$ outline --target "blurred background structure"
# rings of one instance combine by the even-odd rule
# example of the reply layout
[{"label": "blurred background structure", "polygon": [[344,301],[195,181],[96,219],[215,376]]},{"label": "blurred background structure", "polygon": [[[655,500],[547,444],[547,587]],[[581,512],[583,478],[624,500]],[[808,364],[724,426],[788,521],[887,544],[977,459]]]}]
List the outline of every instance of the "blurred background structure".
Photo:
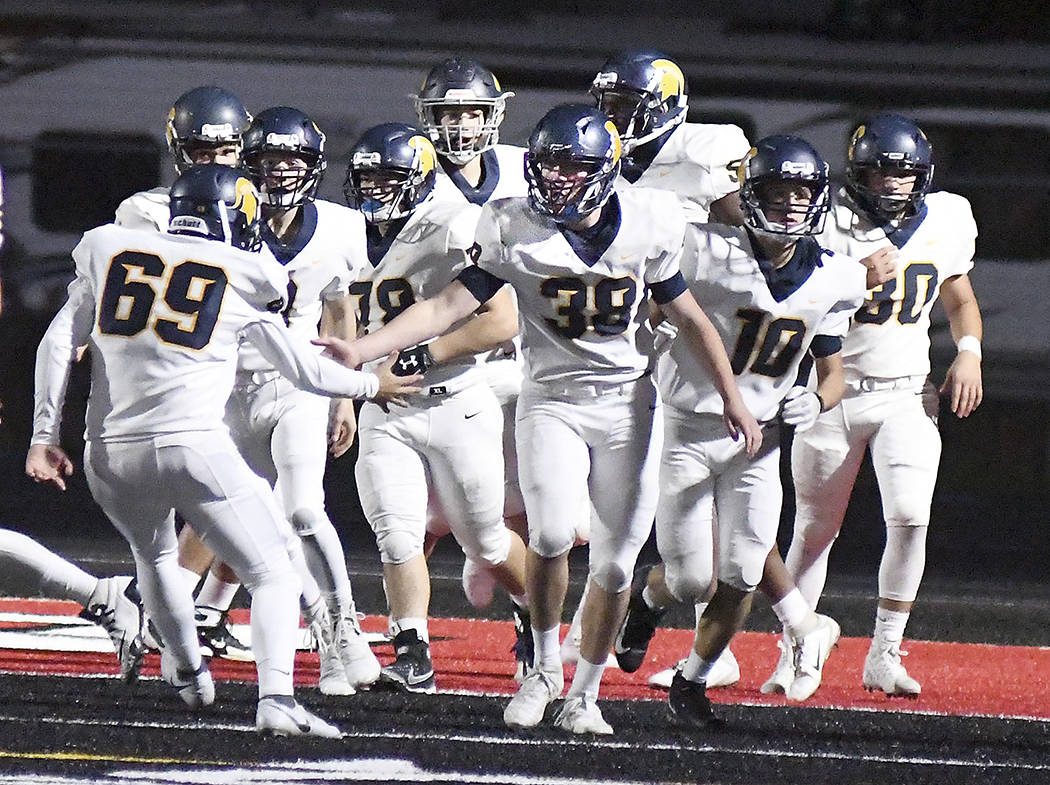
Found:
[{"label": "blurred background structure", "polygon": [[[433,62],[456,52],[484,61],[514,93],[503,128],[503,140],[523,144],[534,122],[555,102],[581,100],[603,59],[616,50],[649,46],[664,50],[683,67],[690,84],[690,120],[738,123],[752,140],[776,131],[798,133],[817,145],[841,180],[846,140],[857,122],[871,110],[891,110],[915,117],[933,141],[936,160],[934,187],[969,197],[980,229],[973,281],[985,316],[984,367],[987,402],[962,423],[942,407],[944,452],[930,535],[928,572],[962,577],[1042,575],[1050,550],[1044,515],[1050,496],[1050,7],[1047,2],[989,3],[972,0],[805,0],[798,2],[671,0],[658,4],[608,0],[602,4],[509,0],[343,0],[136,1],[0,0],[0,164],[4,173],[0,395],[5,405],[0,433],[0,522],[34,533],[109,532],[79,476],[62,499],[27,482],[21,471],[30,431],[33,352],[71,277],[69,253],[82,231],[109,220],[124,196],[174,179],[162,132],[171,102],[186,89],[211,82],[234,90],[252,111],[279,104],[298,106],[315,119],[328,136],[329,169],[319,195],[340,202],[346,151],[360,131],[380,121],[415,121],[410,99]],[[877,488],[869,470],[861,476],[832,568],[873,573],[883,537]],[[345,538],[371,544],[353,494],[352,455],[330,465],[329,507]],[[939,381],[955,352],[942,314],[935,308],[934,377]],[[80,424],[71,412],[69,443],[76,444]]]}]

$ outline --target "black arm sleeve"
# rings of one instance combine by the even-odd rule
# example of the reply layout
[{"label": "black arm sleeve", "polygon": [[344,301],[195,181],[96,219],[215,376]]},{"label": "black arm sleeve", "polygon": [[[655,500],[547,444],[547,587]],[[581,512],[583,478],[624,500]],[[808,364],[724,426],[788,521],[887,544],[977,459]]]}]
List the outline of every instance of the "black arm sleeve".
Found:
[{"label": "black arm sleeve", "polygon": [[842,347],[842,338],[838,336],[818,335],[813,338],[810,348],[810,353],[817,358],[821,358],[830,356],[840,351]]},{"label": "black arm sleeve", "polygon": [[655,302],[659,305],[667,303],[675,299],[684,292],[688,288],[682,274],[679,272],[670,278],[660,282],[654,283],[649,285],[650,292]]},{"label": "black arm sleeve", "polygon": [[457,278],[479,302],[479,304],[483,304],[493,297],[506,282],[475,265],[471,265],[463,269],[458,275]]}]

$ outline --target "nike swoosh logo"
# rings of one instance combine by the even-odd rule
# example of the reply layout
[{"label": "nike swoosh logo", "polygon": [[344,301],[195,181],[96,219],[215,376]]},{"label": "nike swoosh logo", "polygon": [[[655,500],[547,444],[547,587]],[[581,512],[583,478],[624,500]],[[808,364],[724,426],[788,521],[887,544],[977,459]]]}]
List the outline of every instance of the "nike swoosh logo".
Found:
[{"label": "nike swoosh logo", "polygon": [[464,415],[464,419],[468,420],[480,414],[480,412],[475,412],[471,414]]}]

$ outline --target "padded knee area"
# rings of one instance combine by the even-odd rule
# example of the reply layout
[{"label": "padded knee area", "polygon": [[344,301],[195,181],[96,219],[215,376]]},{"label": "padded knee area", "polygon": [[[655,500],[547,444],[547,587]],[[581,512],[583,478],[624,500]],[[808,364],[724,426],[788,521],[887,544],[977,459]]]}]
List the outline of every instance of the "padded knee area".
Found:
[{"label": "padded knee area", "polygon": [[499,526],[489,526],[479,533],[474,543],[462,542],[461,546],[466,556],[490,567],[498,566],[506,561],[509,555],[511,544],[510,532],[500,520]]},{"label": "padded knee area", "polygon": [[879,571],[879,596],[886,599],[902,602],[915,602],[925,567],[927,526],[912,526],[888,525],[886,543]]},{"label": "padded knee area", "polygon": [[308,508],[301,508],[292,513],[291,518],[291,522],[295,530],[300,537],[310,536],[316,533],[320,526],[322,518],[321,514],[316,510]]},{"label": "padded knee area", "polygon": [[387,531],[377,532],[376,536],[382,563],[387,564],[402,564],[415,557],[423,555],[423,543],[422,538],[406,530],[389,530]]},{"label": "padded knee area", "polygon": [[631,584],[631,567],[612,561],[592,566],[590,576],[601,588],[610,593],[615,594],[629,589]]},{"label": "padded knee area", "polygon": [[709,574],[703,575],[696,571],[687,571],[666,562],[664,577],[667,591],[681,603],[694,604],[709,600],[714,588],[713,576]]},{"label": "padded knee area", "polygon": [[574,538],[571,532],[567,538],[560,533],[530,530],[528,548],[541,557],[547,559],[558,557],[570,550],[574,543]]}]

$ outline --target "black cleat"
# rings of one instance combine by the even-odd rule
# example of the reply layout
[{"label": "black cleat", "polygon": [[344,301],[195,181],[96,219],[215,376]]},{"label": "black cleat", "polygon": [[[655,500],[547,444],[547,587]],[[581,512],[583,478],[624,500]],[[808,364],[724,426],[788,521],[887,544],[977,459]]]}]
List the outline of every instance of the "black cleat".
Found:
[{"label": "black cleat", "polygon": [[534,642],[531,630],[531,617],[528,609],[513,605],[512,610],[516,636],[516,640],[512,648],[517,664],[516,674],[515,678],[519,683],[532,669],[534,665]]},{"label": "black cleat", "polygon": [[620,669],[628,674],[638,670],[644,662],[647,650],[665,610],[656,610],[649,608],[642,597],[642,593],[646,585],[649,568],[645,566],[636,571],[634,584],[631,593],[627,612],[614,644],[614,653]]},{"label": "black cleat", "polygon": [[697,683],[688,680],[678,671],[672,680],[669,696],[669,708],[672,721],[681,726],[693,728],[708,728],[721,724],[719,719],[714,714],[711,703],[706,694],[706,683]]},{"label": "black cleat", "polygon": [[215,657],[241,661],[254,661],[251,649],[236,638],[229,627],[227,613],[218,609],[205,606],[196,606],[195,611],[195,619],[202,655],[206,657]]},{"label": "black cleat", "polygon": [[392,641],[397,659],[381,669],[380,681],[401,690],[416,693],[436,693],[435,677],[429,653],[429,645],[420,639],[414,629],[401,630]]}]

